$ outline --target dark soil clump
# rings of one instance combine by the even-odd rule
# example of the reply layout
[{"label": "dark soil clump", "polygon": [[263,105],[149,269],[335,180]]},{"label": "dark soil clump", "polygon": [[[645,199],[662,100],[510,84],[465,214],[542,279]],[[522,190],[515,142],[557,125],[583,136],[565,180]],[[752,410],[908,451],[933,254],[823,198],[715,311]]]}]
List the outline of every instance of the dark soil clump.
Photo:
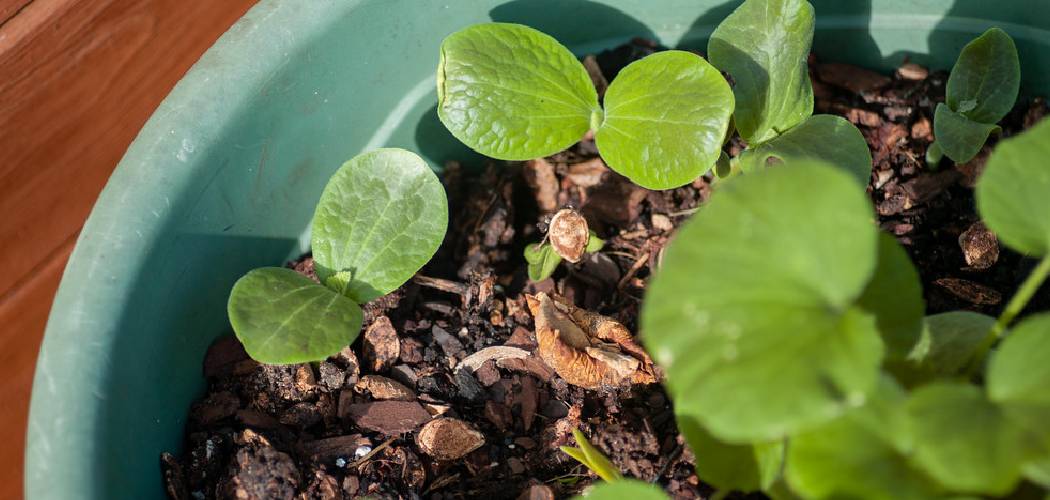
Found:
[{"label": "dark soil clump", "polygon": [[[251,361],[234,337],[223,337],[212,346],[203,364],[209,392],[191,408],[182,456],[163,455],[161,462],[170,496],[178,498],[399,498],[561,498],[578,492],[597,478],[557,448],[574,444],[571,429],[580,428],[626,475],[659,484],[674,497],[698,499],[711,491],[697,479],[693,456],[676,428],[670,401],[659,384],[595,391],[570,386],[534,355],[491,359],[472,370],[457,367],[466,357],[492,345],[534,350],[536,342],[524,294],[556,291],[580,307],[612,317],[637,332],[637,316],[648,278],[673,233],[712,193],[708,177],[674,190],[658,192],[641,189],[605,167],[589,138],[564,153],[531,162],[498,162],[475,174],[449,163],[443,177],[450,200],[450,226],[446,240],[430,264],[400,290],[366,305],[364,334],[341,353],[315,365],[265,366]],[[967,165],[953,165],[946,159],[938,171],[927,170],[923,156],[932,138],[932,110],[943,97],[946,75],[907,65],[891,77],[842,64],[811,63],[817,113],[839,114],[857,125],[871,146],[874,164],[870,190],[881,228],[895,235],[908,251],[921,275],[929,312],[965,309],[997,314],[1034,263],[1000,246],[978,221],[971,189],[991,146]],[[577,208],[607,245],[575,265],[563,264],[551,279],[530,283],[522,254],[525,245],[542,239],[545,220],[566,205]],[[462,420],[481,433],[484,443],[458,460],[438,461],[416,442],[420,426],[439,416]],[[651,42],[637,40],[595,57],[606,81],[629,62],[661,48]],[[1030,126],[1047,112],[1043,100],[1023,100],[1002,123],[1006,137]],[[288,265],[312,278],[312,261],[308,256]],[[1039,293],[1029,308],[1036,310],[1050,307],[1050,294]],[[736,139],[728,146],[738,152],[742,145]]]}]

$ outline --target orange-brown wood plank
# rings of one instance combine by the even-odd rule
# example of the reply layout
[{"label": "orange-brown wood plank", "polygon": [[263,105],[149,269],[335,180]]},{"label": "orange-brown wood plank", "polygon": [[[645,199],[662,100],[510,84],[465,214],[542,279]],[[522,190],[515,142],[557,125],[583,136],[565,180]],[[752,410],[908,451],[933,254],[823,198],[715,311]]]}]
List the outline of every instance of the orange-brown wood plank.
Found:
[{"label": "orange-brown wood plank", "polygon": [[24,437],[29,391],[37,350],[56,287],[75,238],[106,180],[141,126],[182,75],[216,39],[257,0],[0,0],[0,215],[0,358],[0,494],[0,498],[21,498]]}]

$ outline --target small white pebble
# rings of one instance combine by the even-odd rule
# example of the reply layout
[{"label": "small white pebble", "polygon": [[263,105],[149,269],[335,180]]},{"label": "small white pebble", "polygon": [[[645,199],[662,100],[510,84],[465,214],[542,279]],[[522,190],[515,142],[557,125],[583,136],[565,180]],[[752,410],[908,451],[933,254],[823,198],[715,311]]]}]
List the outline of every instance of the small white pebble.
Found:
[{"label": "small white pebble", "polygon": [[355,451],[355,458],[359,459],[363,457],[372,451],[372,447],[367,445],[363,445],[358,447]]},{"label": "small white pebble", "polygon": [[515,445],[514,444],[510,444],[509,443],[508,448],[512,450],[515,449]]},{"label": "small white pebble", "polygon": [[336,466],[341,468],[346,467],[347,463],[346,459],[340,457],[336,459],[335,464]]}]

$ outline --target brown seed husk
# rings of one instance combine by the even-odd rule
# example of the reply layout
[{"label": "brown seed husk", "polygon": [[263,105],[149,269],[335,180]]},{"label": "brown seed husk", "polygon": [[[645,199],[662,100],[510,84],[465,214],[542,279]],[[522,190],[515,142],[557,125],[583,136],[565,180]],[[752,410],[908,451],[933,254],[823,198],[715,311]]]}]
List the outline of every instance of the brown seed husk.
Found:
[{"label": "brown seed husk", "polygon": [[539,345],[538,349],[541,359],[570,384],[589,389],[640,383],[654,383],[657,379],[651,359],[624,326],[612,319],[574,306],[559,298],[553,298],[542,292],[534,296],[527,296],[528,305],[535,319],[536,333]]},{"label": "brown seed husk", "polygon": [[589,237],[589,229],[586,219],[573,209],[567,208],[559,211],[554,215],[549,226],[548,238],[555,251],[563,258],[572,263],[576,263],[580,261],[585,251]]},{"label": "brown seed husk", "polygon": [[422,427],[416,437],[416,443],[423,452],[440,461],[456,460],[481,447],[485,442],[483,434],[472,425],[462,420],[446,417],[441,417],[430,421]]}]

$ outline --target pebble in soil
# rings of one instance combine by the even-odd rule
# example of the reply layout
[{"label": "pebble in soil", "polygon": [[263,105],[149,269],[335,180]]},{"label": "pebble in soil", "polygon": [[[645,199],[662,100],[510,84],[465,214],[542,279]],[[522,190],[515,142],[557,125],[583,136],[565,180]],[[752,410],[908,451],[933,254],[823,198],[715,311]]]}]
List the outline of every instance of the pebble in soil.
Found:
[{"label": "pebble in soil", "polygon": [[[381,498],[552,498],[575,494],[596,478],[557,449],[572,444],[571,429],[580,428],[626,475],[658,483],[674,497],[695,498],[711,491],[696,478],[693,456],[675,427],[671,405],[658,383],[588,390],[567,384],[534,353],[537,343],[525,295],[557,293],[575,306],[607,315],[633,332],[646,282],[674,231],[712,192],[707,179],[661,193],[642,189],[607,169],[589,138],[569,150],[541,160],[492,163],[476,174],[450,162],[443,179],[450,199],[451,228],[437,255],[416,278],[394,292],[365,306],[365,333],[352,345],[322,363],[267,367],[251,361],[234,337],[222,337],[211,347],[203,364],[209,391],[191,407],[182,456],[162,455],[161,464],[170,497],[177,498],[348,498],[365,495]],[[892,77],[843,64],[824,64],[811,59],[816,112],[842,115],[858,126],[872,149],[874,166],[869,190],[882,228],[901,240],[920,272],[930,313],[962,308],[995,315],[1034,263],[1000,245],[980,223],[974,208],[972,187],[991,146],[969,163],[956,166],[945,160],[937,171],[926,168],[923,155],[932,138],[932,110],[943,97],[946,75],[906,63]],[[529,283],[522,252],[526,244],[542,240],[544,225],[560,208],[576,207],[606,244],[602,251],[562,265],[550,280]],[[638,40],[588,59],[595,82],[608,81],[629,62],[661,48],[650,41]],[[1026,98],[1002,121],[1005,137],[1031,126],[1047,112],[1043,100]],[[420,430],[436,419],[461,437],[450,443]],[[312,260],[307,256],[289,266],[313,278]],[[1038,311],[1050,307],[1050,294],[1040,292],[1029,308]],[[743,145],[735,138],[727,147],[737,154]]]}]

